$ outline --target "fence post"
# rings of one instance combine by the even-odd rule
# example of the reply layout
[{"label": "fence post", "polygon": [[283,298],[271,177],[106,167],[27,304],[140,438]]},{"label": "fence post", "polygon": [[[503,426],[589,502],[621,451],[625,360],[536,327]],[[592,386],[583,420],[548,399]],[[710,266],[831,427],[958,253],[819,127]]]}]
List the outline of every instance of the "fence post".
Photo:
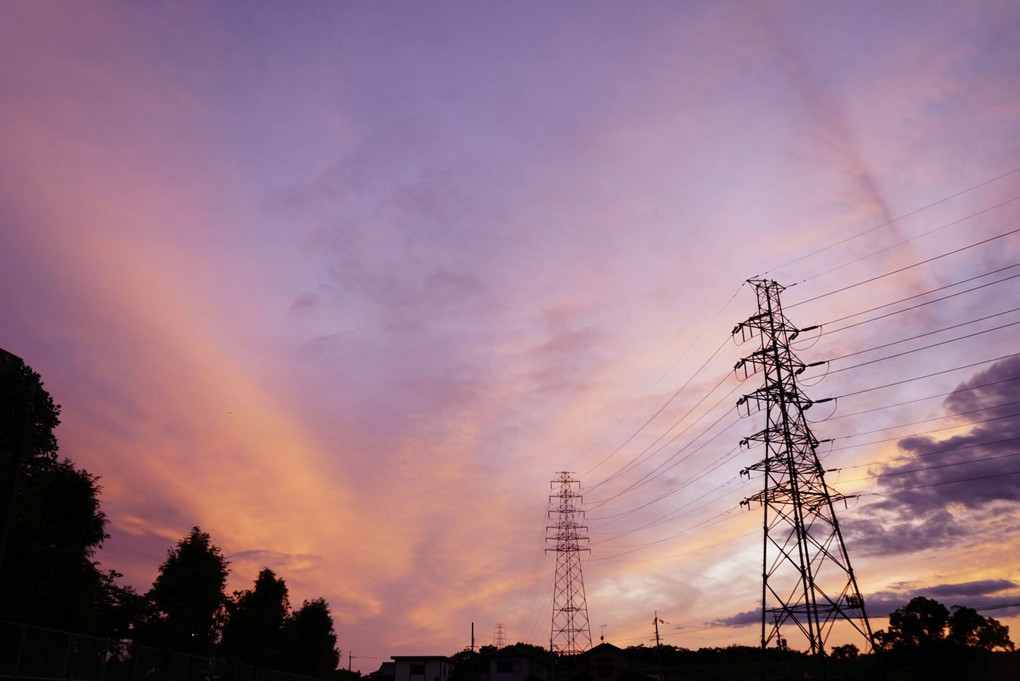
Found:
[{"label": "fence post", "polygon": [[22,626],[18,649],[15,661],[14,670],[14,675],[17,679],[20,673],[20,664],[25,646],[27,631],[26,627]]},{"label": "fence post", "polygon": [[63,663],[62,678],[68,678],[68,666],[74,634],[68,632],[67,637],[67,645],[65,649],[65,653]]},{"label": "fence post", "polygon": [[101,657],[100,666],[99,681],[105,681],[105,671],[106,663],[112,649],[110,638],[104,639],[104,644],[101,649]]}]

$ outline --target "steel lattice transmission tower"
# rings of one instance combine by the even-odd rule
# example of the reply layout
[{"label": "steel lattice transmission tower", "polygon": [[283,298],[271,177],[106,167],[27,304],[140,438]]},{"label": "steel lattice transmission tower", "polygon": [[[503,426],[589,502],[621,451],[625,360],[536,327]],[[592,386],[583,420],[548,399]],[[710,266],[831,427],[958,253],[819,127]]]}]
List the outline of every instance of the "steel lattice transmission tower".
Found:
[{"label": "steel lattice transmission tower", "polygon": [[558,472],[551,485],[549,517],[556,523],[547,527],[547,542],[556,542],[545,550],[556,552],[557,557],[550,642],[550,650],[555,653],[571,655],[587,651],[591,646],[591,634],[580,560],[581,552],[590,551],[588,547],[587,527],[583,523],[584,517],[579,481],[573,478],[571,472]]},{"label": "steel lattice transmission tower", "polygon": [[763,510],[763,566],[761,640],[763,651],[771,642],[785,648],[786,637],[780,635],[781,626],[790,624],[803,635],[816,665],[816,676],[825,677],[824,660],[826,642],[836,622],[847,622],[868,643],[866,652],[875,650],[873,635],[833,506],[845,497],[829,489],[816,451],[818,444],[803,413],[813,404],[799,389],[796,378],[808,367],[794,355],[789,345],[801,332],[784,317],[779,299],[783,286],[771,280],[751,279],[757,295],[758,312],[733,330],[739,342],[759,338],[758,348],[734,366],[741,380],[762,371],[765,384],[737,400],[738,407],[746,416],[759,411],[765,414],[765,429],[745,438],[740,444],[763,443],[765,458],[741,473],[761,472],[764,477],[764,491],[742,501],[742,505],[760,504]]},{"label": "steel lattice transmission tower", "polygon": [[497,649],[501,649],[507,646],[505,628],[501,622],[495,625],[492,644]]}]

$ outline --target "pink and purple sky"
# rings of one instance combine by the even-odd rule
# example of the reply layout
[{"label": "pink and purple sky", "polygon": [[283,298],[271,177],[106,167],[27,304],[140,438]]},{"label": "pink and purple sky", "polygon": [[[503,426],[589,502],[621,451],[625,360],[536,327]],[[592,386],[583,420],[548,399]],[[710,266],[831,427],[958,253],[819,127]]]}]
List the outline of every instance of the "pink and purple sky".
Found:
[{"label": "pink and purple sky", "polygon": [[[230,560],[232,589],[248,588],[263,565],[287,580],[293,604],[322,595],[332,607],[345,663],[367,673],[394,654],[450,654],[468,646],[471,622],[482,645],[501,622],[509,640],[548,645],[554,560],[544,553],[549,483],[561,469],[577,473],[588,506],[592,549],[583,570],[593,634],[622,646],[650,643],[653,612],[668,621],[663,641],[685,647],[758,643],[761,516],[738,505],[762,484],[737,475],[762,455],[736,445],[757,426],[732,408],[742,390],[729,370],[746,349],[727,341],[732,327],[756,311],[746,279],[764,273],[786,285],[787,315],[800,326],[829,322],[796,349],[805,362],[842,357],[804,380],[810,397],[847,396],[812,413],[832,487],[857,497],[838,508],[861,587],[877,616],[921,593],[951,605],[986,607],[1020,602],[1020,462],[1016,457],[1020,366],[1014,354],[1020,224],[1020,5],[1014,2],[273,3],[62,3],[6,2],[0,36],[0,346],[26,359],[62,407],[61,452],[101,478],[110,536],[98,559],[146,590],[169,548],[195,524],[208,531]],[[983,611],[1020,631],[1020,607]],[[957,250],[954,254],[858,286],[854,284]]]}]

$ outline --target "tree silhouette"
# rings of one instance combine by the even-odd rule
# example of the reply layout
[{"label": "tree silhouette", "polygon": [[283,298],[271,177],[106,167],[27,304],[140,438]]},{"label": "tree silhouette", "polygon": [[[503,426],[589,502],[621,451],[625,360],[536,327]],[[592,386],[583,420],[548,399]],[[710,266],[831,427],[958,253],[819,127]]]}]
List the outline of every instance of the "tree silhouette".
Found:
[{"label": "tree silhouette", "polygon": [[915,597],[905,606],[891,613],[889,620],[889,631],[886,639],[893,649],[918,650],[928,648],[944,639],[949,620],[949,610],[939,602],[923,597]]},{"label": "tree silhouette", "polygon": [[913,678],[962,680],[988,678],[988,666],[992,650],[1013,650],[1013,644],[1008,635],[1008,628],[992,618],[985,618],[969,607],[954,606],[951,611],[939,602],[923,597],[915,597],[907,605],[891,613],[889,631],[876,632],[876,637],[883,648],[890,652],[891,660],[909,670]]},{"label": "tree silhouette", "polygon": [[54,431],[59,424],[60,405],[54,403],[52,397],[43,387],[41,377],[19,358],[0,350],[0,450],[5,457],[9,454],[19,431],[26,425],[24,470],[31,472],[37,464],[57,462],[58,446]]},{"label": "tree silhouette", "polygon": [[956,645],[987,650],[1013,650],[1015,644],[1010,640],[1008,627],[1002,624],[993,618],[985,618],[972,609],[960,606],[953,606],[948,622],[949,631],[948,640]]},{"label": "tree silhouette", "polygon": [[59,424],[60,408],[45,389],[39,375],[18,359],[0,350],[0,430],[0,469],[4,474],[3,524],[6,537],[0,569],[0,609],[7,619],[89,633],[110,634],[105,626],[116,618],[108,611],[118,605],[106,597],[112,595],[112,575],[102,573],[92,558],[105,539],[107,520],[100,507],[98,478],[65,459],[59,460],[55,429]]},{"label": "tree silhouette", "polygon": [[107,519],[100,507],[99,478],[59,457],[55,430],[59,423],[60,408],[45,389],[38,374],[16,357],[0,349],[0,521],[0,613],[5,619],[152,645],[168,651],[210,656],[222,630],[221,652],[237,660],[263,667],[282,667],[310,675],[329,676],[340,663],[331,615],[325,599],[307,601],[291,615],[286,584],[267,568],[260,571],[252,589],[236,593],[229,602],[224,593],[229,567],[220,549],[196,526],[169,551],[150,590],[143,596],[116,582],[122,575],[114,570],[103,571],[93,557],[106,538]]},{"label": "tree silhouette", "polygon": [[227,619],[222,630],[221,652],[228,658],[248,664],[280,669],[283,660],[284,626],[289,616],[288,590],[283,579],[277,578],[272,570],[265,568],[259,574],[252,589],[234,593],[233,599],[227,603]]},{"label": "tree silhouette", "polygon": [[174,651],[207,656],[212,653],[226,599],[224,590],[229,570],[221,550],[211,542],[210,535],[202,531],[196,526],[170,550],[147,596],[149,607],[145,622],[139,627],[139,639],[143,642],[169,648]]},{"label": "tree silhouette", "polygon": [[326,677],[336,670],[339,663],[339,652],[336,648],[337,640],[329,607],[324,599],[320,598],[310,601],[304,601],[302,607],[294,613],[285,626],[285,637],[287,649],[287,669],[295,673],[321,677]]},{"label": "tree silhouette", "polygon": [[859,648],[855,645],[851,643],[835,646],[831,652],[831,656],[835,659],[853,659],[858,657],[860,653]]},{"label": "tree silhouette", "polygon": [[100,575],[98,612],[99,620],[97,630],[110,639],[117,640],[133,638],[135,628],[144,616],[146,600],[144,596],[137,593],[133,587],[120,585],[118,581],[124,575],[114,570],[108,570]]},{"label": "tree silhouette", "polygon": [[943,642],[957,647],[990,650],[1012,650],[1014,646],[1009,637],[1008,627],[991,618],[985,618],[973,609],[956,605],[950,610],[937,601],[922,597],[915,597],[905,606],[893,612],[889,617],[890,624],[888,632],[881,632],[879,637],[884,647],[894,650],[923,651],[936,647]]}]

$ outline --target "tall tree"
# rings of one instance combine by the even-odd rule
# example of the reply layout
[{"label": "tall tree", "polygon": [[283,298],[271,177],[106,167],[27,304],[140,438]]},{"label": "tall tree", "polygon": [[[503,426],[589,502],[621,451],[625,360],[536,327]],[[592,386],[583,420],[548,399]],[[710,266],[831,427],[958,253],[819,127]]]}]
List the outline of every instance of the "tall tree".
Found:
[{"label": "tall tree", "polygon": [[143,642],[169,647],[174,651],[208,656],[213,650],[226,598],[224,591],[229,570],[221,549],[213,544],[209,534],[202,531],[196,526],[169,551],[147,596],[150,603],[150,612],[140,631],[140,637]]},{"label": "tall tree", "polygon": [[283,579],[277,577],[272,570],[265,568],[259,573],[252,589],[234,593],[233,599],[227,603],[227,618],[223,628],[220,649],[225,657],[248,664],[271,668],[279,668],[283,662],[284,636],[284,626],[289,616],[288,589]]},{"label": "tall tree", "polygon": [[24,470],[32,471],[36,465],[56,462],[58,455],[57,439],[54,432],[59,423],[60,405],[54,403],[52,397],[43,387],[41,377],[19,358],[0,349],[0,451],[6,456],[14,445],[19,433],[25,428],[24,435],[25,444]]},{"label": "tall tree", "polygon": [[102,611],[114,605],[104,600],[108,592],[98,566],[92,559],[106,537],[107,520],[100,507],[98,478],[65,459],[59,460],[55,429],[59,424],[60,408],[45,389],[39,375],[17,358],[0,350],[0,471],[3,475],[4,502],[2,510],[6,539],[0,571],[0,609],[8,619],[91,633],[109,634],[102,627],[108,617]]},{"label": "tall tree", "polygon": [[891,613],[889,619],[889,632],[885,637],[894,649],[923,649],[944,639],[949,620],[949,611],[944,605],[934,600],[923,597],[915,597],[905,606]]},{"label": "tall tree", "polygon": [[324,678],[336,670],[339,664],[339,652],[336,647],[337,639],[329,607],[324,599],[320,598],[310,601],[304,601],[302,607],[294,613],[288,622],[285,630],[287,650],[287,669],[295,673]]},{"label": "tall tree", "polygon": [[1009,637],[1009,628],[993,618],[985,618],[973,609],[957,605],[950,610],[937,601],[922,597],[915,597],[905,606],[891,613],[889,632],[880,632],[883,645],[893,650],[910,651],[924,651],[943,643],[960,648],[992,650],[1012,650],[1014,646]]},{"label": "tall tree", "polygon": [[948,623],[949,630],[948,639],[956,645],[987,650],[1013,650],[1014,645],[1009,636],[1009,628],[993,618],[986,618],[982,616],[973,609],[961,606],[953,606],[950,613]]}]

